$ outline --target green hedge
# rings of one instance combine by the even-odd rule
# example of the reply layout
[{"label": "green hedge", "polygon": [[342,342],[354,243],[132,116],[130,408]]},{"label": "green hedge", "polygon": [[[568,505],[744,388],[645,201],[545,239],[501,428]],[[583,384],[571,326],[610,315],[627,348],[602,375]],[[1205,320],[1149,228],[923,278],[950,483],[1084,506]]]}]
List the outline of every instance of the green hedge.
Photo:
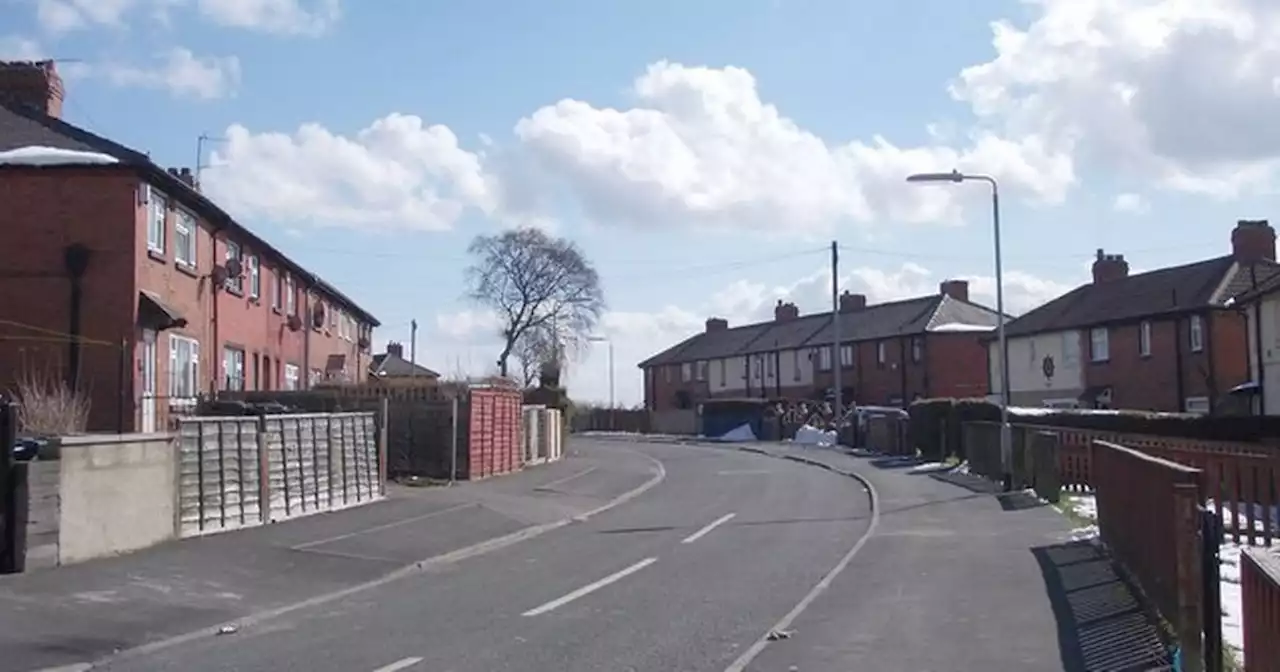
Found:
[{"label": "green hedge", "polygon": [[[1221,441],[1256,442],[1280,437],[1280,416],[1211,416],[1133,411],[1092,412],[1065,410],[1027,412],[1031,409],[1010,408],[1010,423],[1027,425],[1075,428],[1079,429]],[[910,405],[908,437],[925,459],[938,460],[949,455],[964,459],[961,429],[964,422],[981,421],[999,422],[1000,406],[985,399],[961,399],[938,398],[917,400]]]}]

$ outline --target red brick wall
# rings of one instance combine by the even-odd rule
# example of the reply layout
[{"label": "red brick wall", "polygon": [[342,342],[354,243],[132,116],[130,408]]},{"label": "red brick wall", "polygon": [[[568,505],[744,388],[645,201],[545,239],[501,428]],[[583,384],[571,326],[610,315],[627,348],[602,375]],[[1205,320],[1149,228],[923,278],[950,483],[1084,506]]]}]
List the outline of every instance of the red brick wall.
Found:
[{"label": "red brick wall", "polygon": [[[157,415],[163,420],[169,393],[169,334],[186,336],[200,341],[199,391],[206,392],[224,388],[223,353],[225,344],[245,350],[245,382],[248,389],[282,389],[285,362],[300,366],[300,386],[306,386],[310,369],[324,370],[328,354],[348,353],[348,372],[361,381],[370,356],[358,349],[359,327],[348,342],[327,325],[317,331],[307,328],[307,287],[296,277],[297,307],[305,327],[294,333],[287,328],[285,311],[272,309],[279,262],[241,238],[242,258],[260,256],[260,297],[251,298],[247,265],[241,296],[223,289],[213,292],[209,275],[216,264],[225,263],[228,232],[198,218],[195,269],[176,265],[174,250],[177,200],[170,195],[164,255],[147,250],[147,205],[138,196],[142,183],[136,175],[118,168],[4,168],[0,172],[0,226],[11,238],[0,250],[0,321],[0,354],[0,386],[8,390],[24,370],[42,369],[61,377],[69,355],[64,334],[69,330],[69,286],[63,263],[63,248],[76,241],[93,250],[84,284],[83,337],[94,342],[81,348],[81,380],[92,401],[91,430],[115,430],[122,412],[131,431],[138,417],[137,403],[141,390],[137,319],[138,289],[149,289],[189,321],[185,327],[161,333],[157,339]],[[122,339],[125,343],[124,380],[120,377]],[[44,332],[18,326],[14,322],[34,327]]]},{"label": "red brick wall", "polygon": [[[710,397],[708,381],[696,381],[696,370],[689,381],[682,381],[681,364],[657,366],[652,369],[651,383],[646,383],[646,404],[656,410],[667,410],[679,408],[676,397],[678,392],[682,390],[688,392],[692,405]],[[744,391],[733,392],[730,396],[742,396]]]},{"label": "red brick wall", "polygon": [[0,386],[8,390],[25,369],[62,377],[69,353],[65,341],[70,319],[69,302],[70,282],[65,275],[64,247],[77,241],[93,251],[83,283],[82,338],[93,340],[81,348],[81,384],[91,397],[91,428],[115,429],[120,412],[131,418],[132,380],[120,381],[120,340],[132,337],[137,299],[132,288],[136,254],[132,235],[136,200],[133,176],[114,169],[85,167],[52,169],[0,168],[0,228],[8,237],[0,252],[0,319],[7,322],[0,325]]},{"label": "red brick wall", "polygon": [[[1149,356],[1141,356],[1139,346],[1140,323],[1112,326],[1109,330],[1109,361],[1096,363],[1089,361],[1089,330],[1082,333],[1086,386],[1112,386],[1112,407],[1170,412],[1182,412],[1184,398],[1202,396],[1212,398],[1249,379],[1245,317],[1230,311],[1217,311],[1204,314],[1205,348],[1199,352],[1191,351],[1189,333],[1190,316],[1151,320],[1151,352]],[[1181,387],[1178,376],[1179,352],[1181,356]]]},{"label": "red brick wall", "polygon": [[961,332],[951,333],[928,333],[925,342],[925,357],[928,367],[928,384],[924,396],[935,397],[969,398],[986,396],[990,391],[988,359],[989,351],[983,339],[990,337],[988,332],[970,333]]}]

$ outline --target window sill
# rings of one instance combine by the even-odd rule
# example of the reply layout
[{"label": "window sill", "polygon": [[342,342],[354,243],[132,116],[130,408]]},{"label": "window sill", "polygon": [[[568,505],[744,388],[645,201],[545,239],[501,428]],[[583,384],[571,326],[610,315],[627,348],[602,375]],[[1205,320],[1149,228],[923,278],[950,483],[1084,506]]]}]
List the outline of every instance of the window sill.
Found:
[{"label": "window sill", "polygon": [[276,306],[272,306],[271,310],[274,314],[279,315],[283,314],[280,308],[281,307]]},{"label": "window sill", "polygon": [[232,286],[224,286],[224,290],[228,293],[239,298],[243,298],[244,294],[243,290]]},{"label": "window sill", "polygon": [[167,263],[167,260],[163,251],[148,247],[147,254],[151,260],[161,263]]},{"label": "window sill", "polygon": [[193,278],[198,278],[199,276],[198,272],[195,267],[180,261],[175,263],[175,266],[177,270]]}]

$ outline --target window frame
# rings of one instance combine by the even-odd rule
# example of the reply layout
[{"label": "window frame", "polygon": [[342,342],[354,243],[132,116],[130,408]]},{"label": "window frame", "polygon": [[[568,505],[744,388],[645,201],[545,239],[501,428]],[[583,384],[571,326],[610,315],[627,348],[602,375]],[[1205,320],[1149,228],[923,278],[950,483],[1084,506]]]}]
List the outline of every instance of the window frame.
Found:
[{"label": "window frame", "polygon": [[228,275],[224,285],[227,290],[239,295],[244,295],[244,250],[241,244],[232,240],[228,239],[224,241],[225,250],[224,259],[224,264],[234,259],[241,261],[241,274],[233,277]]},{"label": "window frame", "polygon": [[260,257],[255,254],[249,254],[245,259],[245,265],[249,275],[248,294],[250,298],[256,300],[260,299],[261,293],[261,266]]},{"label": "window frame", "polygon": [[[197,240],[199,228],[198,220],[194,214],[184,209],[178,208],[174,224],[174,257],[177,264],[190,269],[195,269],[198,263],[197,248]],[[180,230],[186,230],[187,244],[181,246],[179,234]]]},{"label": "window frame", "polygon": [[[171,406],[181,406],[193,404],[200,393],[199,358],[200,354],[200,341],[192,337],[176,333],[169,333],[168,394]],[[182,362],[182,348],[186,346],[186,362]]]},{"label": "window frame", "polygon": [[1138,347],[1140,357],[1150,357],[1151,353],[1152,325],[1150,321],[1145,320],[1139,323],[1139,330]]},{"label": "window frame", "polygon": [[301,382],[301,368],[296,364],[286,362],[283,368],[283,382],[285,390],[298,390]]},{"label": "window frame", "polygon": [[839,350],[841,367],[844,369],[853,368],[854,364],[854,345],[850,344],[842,344]]},{"label": "window frame", "polygon": [[246,353],[244,348],[224,344],[222,356],[223,389],[227,391],[245,391],[247,382],[246,375]]},{"label": "window frame", "polygon": [[290,316],[297,316],[297,291],[296,282],[291,273],[286,272],[284,276],[284,291],[285,313]]},{"label": "window frame", "polygon": [[1089,331],[1089,339],[1090,361],[1093,363],[1103,363],[1109,361],[1109,329],[1106,327],[1092,327]]},{"label": "window frame", "polygon": [[832,350],[830,345],[827,345],[818,347],[818,371],[828,371],[832,370],[833,360]]},{"label": "window frame", "polygon": [[1198,315],[1191,315],[1188,326],[1188,342],[1190,351],[1194,353],[1203,352],[1205,344],[1204,331],[1204,321],[1202,316]]},{"label": "window frame", "polygon": [[148,251],[162,255],[166,255],[166,240],[169,200],[167,196],[150,185],[146,185],[147,193],[147,241]]}]

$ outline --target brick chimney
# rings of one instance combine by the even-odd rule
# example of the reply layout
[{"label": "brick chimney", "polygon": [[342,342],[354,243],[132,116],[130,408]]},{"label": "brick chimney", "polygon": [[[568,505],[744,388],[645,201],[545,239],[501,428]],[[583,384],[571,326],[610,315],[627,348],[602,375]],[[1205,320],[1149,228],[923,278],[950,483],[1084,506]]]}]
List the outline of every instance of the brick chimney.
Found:
[{"label": "brick chimney", "polygon": [[1129,271],[1129,266],[1123,255],[1117,254],[1106,254],[1103,249],[1099,248],[1096,253],[1096,259],[1092,266],[1093,283],[1097,284],[1127,278]]},{"label": "brick chimney", "polygon": [[950,297],[954,299],[967,302],[969,299],[969,281],[965,280],[945,280],[939,285],[940,294]]},{"label": "brick chimney", "polygon": [[724,331],[728,329],[728,323],[726,319],[713,317],[707,319],[705,323],[705,331],[709,333],[713,332]]},{"label": "brick chimney", "polygon": [[57,72],[53,60],[43,61],[0,61],[0,97],[7,102],[15,102],[40,111],[52,117],[60,118],[65,92],[63,82]]},{"label": "brick chimney", "polygon": [[387,344],[386,351],[388,355],[403,359],[403,345],[398,342],[392,341]]},{"label": "brick chimney", "polygon": [[194,176],[190,168],[182,167],[184,168],[168,168],[167,171],[170,175],[182,182],[193,189],[196,188]]},{"label": "brick chimney", "polygon": [[1236,260],[1242,263],[1254,263],[1264,259],[1276,261],[1276,232],[1267,220],[1239,220],[1231,236],[1233,255]]},{"label": "brick chimney", "polygon": [[775,307],[774,316],[775,314],[775,321],[781,322],[799,318],[799,312],[798,308],[794,303],[788,302],[783,302],[780,298]]},{"label": "brick chimney", "polygon": [[863,294],[855,294],[851,293],[846,289],[839,297],[839,312],[844,313],[848,313],[864,309],[867,304],[867,297]]}]

